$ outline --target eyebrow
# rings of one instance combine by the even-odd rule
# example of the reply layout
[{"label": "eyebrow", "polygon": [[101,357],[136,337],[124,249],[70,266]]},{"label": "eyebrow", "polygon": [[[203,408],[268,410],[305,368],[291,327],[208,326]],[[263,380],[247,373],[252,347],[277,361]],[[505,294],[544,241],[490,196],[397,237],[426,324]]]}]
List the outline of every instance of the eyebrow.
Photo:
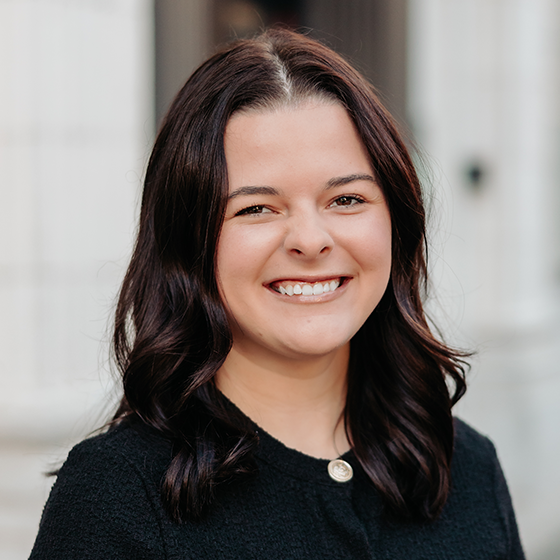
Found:
[{"label": "eyebrow", "polygon": [[366,174],[351,174],[351,175],[333,178],[328,181],[326,188],[329,189],[345,185],[353,182],[360,181],[365,181],[376,182],[373,176]]},{"label": "eyebrow", "polygon": [[[234,190],[233,192],[229,194],[228,199],[230,200],[239,196],[256,195],[271,195],[276,196],[280,194],[278,190],[269,186],[244,186]],[[332,178],[328,181],[325,188],[326,190],[346,185],[347,184],[358,181],[369,181],[375,183],[374,177],[368,174],[351,174],[351,175]]]},{"label": "eyebrow", "polygon": [[280,194],[278,190],[272,187],[268,186],[244,186],[234,190],[234,191],[228,195],[228,199],[232,199],[239,196],[246,195],[254,195],[258,194],[263,195],[278,195]]}]

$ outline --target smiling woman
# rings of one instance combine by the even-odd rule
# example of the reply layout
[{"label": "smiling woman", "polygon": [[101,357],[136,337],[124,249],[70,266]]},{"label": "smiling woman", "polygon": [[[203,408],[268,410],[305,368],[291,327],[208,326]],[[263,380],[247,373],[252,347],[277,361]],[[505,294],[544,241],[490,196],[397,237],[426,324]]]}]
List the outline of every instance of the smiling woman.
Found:
[{"label": "smiling woman", "polygon": [[[217,273],[221,297],[225,304],[233,336],[233,347],[216,375],[217,387],[268,432],[293,448],[314,456],[333,459],[350,448],[341,417],[350,341],[378,304],[388,284],[391,266],[391,220],[382,190],[376,182],[367,152],[346,110],[339,103],[309,100],[276,110],[266,109],[238,112],[226,127],[224,143],[230,194],[217,250]],[[311,397],[293,377],[295,369],[313,385],[308,392],[315,393],[317,386],[332,387],[331,400],[309,406],[297,402],[295,383],[301,400]],[[288,402],[294,411],[286,418],[277,408],[285,409]],[[317,422],[319,412],[330,417],[330,421]],[[303,424],[309,427],[303,432],[297,426]],[[261,369],[266,362],[266,376]]]},{"label": "smiling woman", "polygon": [[337,54],[302,35],[274,29],[254,39],[236,42],[206,61],[179,92],[160,130],[146,174],[137,245],[119,297],[114,338],[115,355],[123,377],[123,399],[106,432],[76,446],[62,468],[45,510],[32,558],[396,558],[523,558],[509,496],[492,444],[451,415],[451,407],[464,394],[463,356],[432,336],[422,309],[422,288],[426,279],[424,214],[419,183],[409,154],[368,83]]}]

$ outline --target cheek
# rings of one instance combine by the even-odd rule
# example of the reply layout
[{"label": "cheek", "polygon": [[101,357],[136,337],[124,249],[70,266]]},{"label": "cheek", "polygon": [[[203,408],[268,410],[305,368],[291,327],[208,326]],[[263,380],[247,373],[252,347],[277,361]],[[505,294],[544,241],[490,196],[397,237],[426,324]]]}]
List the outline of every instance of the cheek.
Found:
[{"label": "cheek", "polygon": [[378,268],[387,275],[387,281],[390,272],[392,259],[392,238],[390,225],[386,228],[380,228],[373,237],[370,243],[371,250],[370,253],[370,261],[373,267]]},{"label": "cheek", "polygon": [[362,269],[366,271],[374,271],[380,274],[387,275],[387,279],[391,267],[392,253],[392,240],[391,223],[388,215],[383,212],[371,219],[364,220],[360,223],[356,222],[352,228],[347,228],[343,233],[345,247],[351,252],[355,260],[360,264]]},{"label": "cheek", "polygon": [[265,228],[250,226],[246,228],[240,227],[224,227],[218,244],[217,255],[217,273],[222,297],[227,296],[234,297],[250,287],[247,283],[258,279],[276,246],[272,233]]},{"label": "cheek", "polygon": [[242,255],[242,251],[237,251],[235,244],[230,243],[230,240],[221,238],[218,246],[217,259],[217,276],[220,295],[224,304],[231,300],[232,292],[235,293],[235,287],[239,282],[239,274],[243,269],[243,263],[239,261]]}]

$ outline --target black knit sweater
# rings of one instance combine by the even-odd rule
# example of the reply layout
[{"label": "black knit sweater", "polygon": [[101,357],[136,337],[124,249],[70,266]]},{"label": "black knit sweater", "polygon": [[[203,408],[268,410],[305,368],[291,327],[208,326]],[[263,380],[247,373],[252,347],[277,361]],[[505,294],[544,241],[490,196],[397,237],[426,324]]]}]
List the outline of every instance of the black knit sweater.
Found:
[{"label": "black knit sweater", "polygon": [[60,472],[44,510],[38,536],[30,559],[67,560],[220,559],[348,559],[451,560],[524,559],[508,491],[492,443],[461,422],[456,420],[455,451],[452,466],[452,490],[441,517],[433,524],[391,523],[384,517],[379,496],[350,452],[343,457],[353,466],[354,476],[350,482],[334,482],[327,473],[327,461],[313,458],[288,448],[261,430],[257,459],[259,474],[249,481],[233,486],[224,492],[205,522],[177,525],[166,516],[159,497],[160,482],[171,457],[170,445],[150,429],[138,423],[124,423],[104,434],[84,441],[72,450]]}]

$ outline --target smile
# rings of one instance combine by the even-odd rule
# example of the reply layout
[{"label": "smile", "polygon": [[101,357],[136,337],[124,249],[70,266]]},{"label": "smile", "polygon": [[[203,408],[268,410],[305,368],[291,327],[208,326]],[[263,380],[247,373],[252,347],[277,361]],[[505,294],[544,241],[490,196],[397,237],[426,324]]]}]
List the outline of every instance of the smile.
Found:
[{"label": "smile", "polygon": [[312,283],[299,281],[289,281],[273,282],[270,286],[273,290],[281,294],[291,296],[316,296],[335,291],[341,285],[342,278],[334,278]]}]

